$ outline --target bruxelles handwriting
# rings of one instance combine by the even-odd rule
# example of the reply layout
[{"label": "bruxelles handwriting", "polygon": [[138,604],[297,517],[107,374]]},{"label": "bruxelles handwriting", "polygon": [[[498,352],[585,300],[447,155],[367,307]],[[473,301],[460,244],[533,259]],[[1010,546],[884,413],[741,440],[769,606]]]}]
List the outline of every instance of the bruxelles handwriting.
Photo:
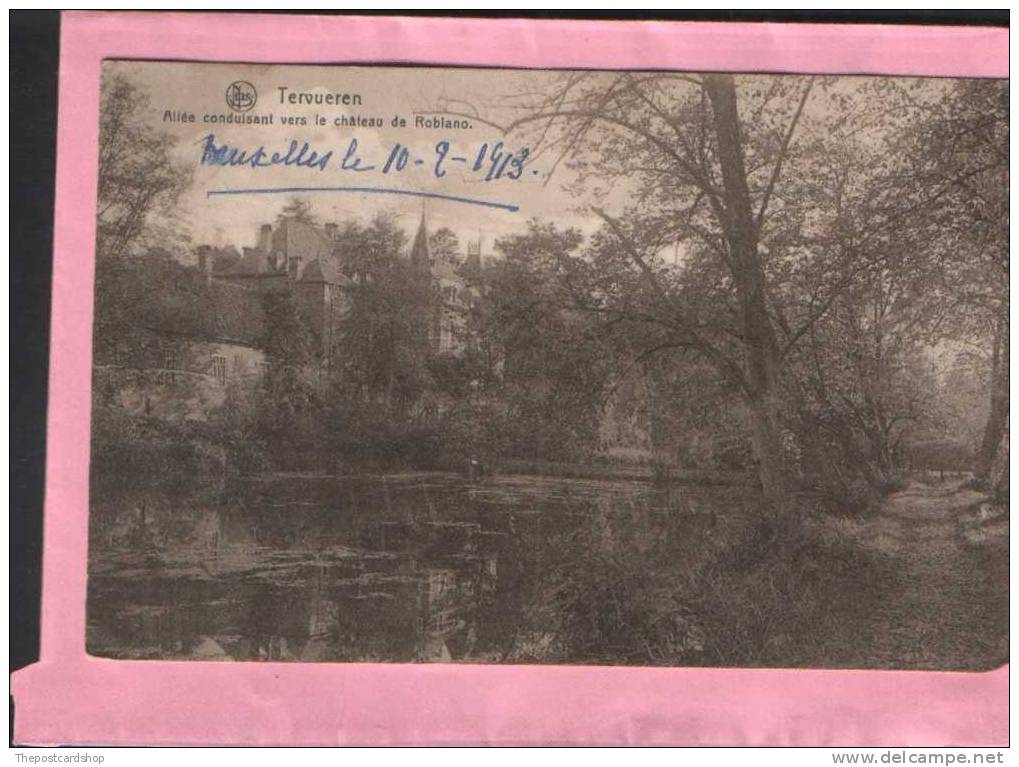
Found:
[{"label": "bruxelles handwriting", "polygon": [[[511,150],[502,142],[484,143],[469,151],[456,147],[448,140],[441,140],[423,152],[395,142],[385,153],[384,157],[370,158],[365,155],[356,138],[351,138],[342,152],[313,146],[306,141],[290,140],[282,150],[270,151],[263,144],[255,148],[244,148],[218,142],[211,132],[198,142],[202,147],[201,165],[261,168],[279,166],[301,167],[324,171],[331,169],[354,173],[398,174],[413,168],[422,168],[438,178],[444,178],[450,169],[460,167],[487,182],[501,179],[518,180],[524,175],[530,154],[528,147]],[[529,170],[536,175],[538,170]]]}]

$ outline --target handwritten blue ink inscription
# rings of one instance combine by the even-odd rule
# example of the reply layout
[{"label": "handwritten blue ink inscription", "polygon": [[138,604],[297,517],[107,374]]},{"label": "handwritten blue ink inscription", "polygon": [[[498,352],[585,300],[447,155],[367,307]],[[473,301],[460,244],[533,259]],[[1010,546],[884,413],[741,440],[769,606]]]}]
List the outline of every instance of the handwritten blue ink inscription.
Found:
[{"label": "handwritten blue ink inscription", "polygon": [[374,161],[363,153],[356,138],[351,138],[341,152],[331,148],[314,147],[306,141],[288,140],[285,150],[269,151],[263,144],[255,148],[245,148],[217,142],[215,134],[210,133],[198,142],[202,148],[201,165],[261,168],[279,166],[308,168],[323,171],[334,169],[344,172],[359,173],[375,173],[388,176],[400,174],[412,168],[427,167],[435,178],[443,179],[454,164],[459,166],[487,183],[503,179],[516,181],[523,177],[530,154],[528,147],[512,150],[501,141],[493,143],[485,142],[476,149],[469,151],[458,149],[447,139],[440,140],[428,151],[420,153],[416,149],[395,143],[381,162]]},{"label": "handwritten blue ink inscription", "polygon": [[263,145],[253,150],[246,150],[224,144],[216,144],[215,135],[210,133],[202,139],[203,150],[200,164],[205,165],[234,166],[247,166],[253,168],[271,167],[280,165],[315,168],[321,171],[326,169],[333,155],[332,151],[321,153],[311,149],[308,143],[291,140],[286,151],[268,153]]}]

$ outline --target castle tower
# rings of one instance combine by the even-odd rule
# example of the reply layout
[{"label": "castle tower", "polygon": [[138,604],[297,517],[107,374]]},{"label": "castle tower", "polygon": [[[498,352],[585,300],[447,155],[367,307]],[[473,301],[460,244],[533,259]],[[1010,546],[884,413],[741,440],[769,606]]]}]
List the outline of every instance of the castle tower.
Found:
[{"label": "castle tower", "polygon": [[410,260],[412,272],[415,278],[427,279],[429,285],[431,278],[431,260],[428,243],[428,237],[426,217],[424,210],[422,210],[421,220],[410,251]]},{"label": "castle tower", "polygon": [[466,264],[467,268],[475,272],[480,272],[481,266],[481,241],[480,239],[467,242],[467,249]]},{"label": "castle tower", "polygon": [[426,216],[423,208],[421,219],[411,247],[409,259],[411,304],[416,315],[415,326],[420,337],[419,341],[422,349],[434,349],[437,343],[439,314],[439,305],[433,294],[433,282]]}]

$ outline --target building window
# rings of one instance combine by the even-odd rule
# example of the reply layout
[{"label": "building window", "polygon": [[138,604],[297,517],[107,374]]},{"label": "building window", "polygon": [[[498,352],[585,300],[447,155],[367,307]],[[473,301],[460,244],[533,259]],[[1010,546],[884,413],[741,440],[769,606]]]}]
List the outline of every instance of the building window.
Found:
[{"label": "building window", "polygon": [[177,371],[183,369],[182,362],[182,354],[180,350],[175,348],[165,350],[163,368],[169,371]]},{"label": "building window", "polygon": [[214,355],[212,358],[212,363],[213,375],[221,384],[225,384],[227,376],[227,361],[224,356]]},{"label": "building window", "polygon": [[440,333],[440,351],[453,351],[456,346],[456,321],[451,319],[442,325]]},{"label": "building window", "polygon": [[182,361],[182,355],[180,349],[173,347],[164,347],[162,362],[156,368],[155,376],[158,383],[165,384],[169,384],[174,383],[175,371],[183,370]]}]

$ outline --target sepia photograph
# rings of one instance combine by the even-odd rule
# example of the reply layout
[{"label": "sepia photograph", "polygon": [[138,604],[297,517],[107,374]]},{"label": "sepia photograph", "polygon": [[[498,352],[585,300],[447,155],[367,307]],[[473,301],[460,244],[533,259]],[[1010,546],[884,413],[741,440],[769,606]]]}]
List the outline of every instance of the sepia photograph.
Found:
[{"label": "sepia photograph", "polygon": [[699,72],[283,65],[107,60],[102,69],[95,252],[86,646],[90,656],[135,660],[988,670],[1008,663],[1009,395],[1008,80]]}]

